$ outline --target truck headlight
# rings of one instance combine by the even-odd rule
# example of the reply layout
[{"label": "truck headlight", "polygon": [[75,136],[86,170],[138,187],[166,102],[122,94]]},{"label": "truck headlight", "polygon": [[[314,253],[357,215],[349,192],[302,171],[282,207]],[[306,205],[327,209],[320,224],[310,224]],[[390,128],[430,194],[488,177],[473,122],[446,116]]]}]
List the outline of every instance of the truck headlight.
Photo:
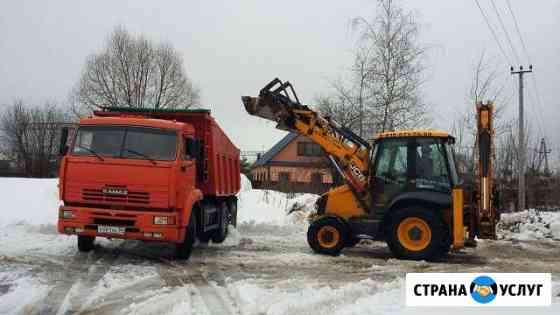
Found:
[{"label": "truck headlight", "polygon": [[174,224],[174,219],[173,217],[163,216],[154,216],[154,218],[153,223],[156,225],[163,225]]},{"label": "truck headlight", "polygon": [[69,210],[64,210],[62,213],[62,217],[65,219],[71,219],[75,217],[73,211]]}]

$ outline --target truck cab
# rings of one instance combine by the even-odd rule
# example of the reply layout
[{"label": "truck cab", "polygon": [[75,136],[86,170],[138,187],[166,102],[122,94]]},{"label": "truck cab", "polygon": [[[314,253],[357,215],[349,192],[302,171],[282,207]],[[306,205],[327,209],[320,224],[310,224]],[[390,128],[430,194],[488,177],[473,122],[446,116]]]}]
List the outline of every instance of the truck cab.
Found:
[{"label": "truck cab", "polygon": [[[232,144],[223,152],[215,148],[212,139],[202,139],[194,124],[187,121],[205,122],[213,137],[223,141],[225,136],[208,113],[204,114],[188,112],[165,112],[166,117],[156,117],[159,112],[129,112],[124,109],[97,112],[96,116],[81,120],[69,142],[61,144],[64,155],[61,165],[59,189],[60,198],[63,203],[59,210],[58,229],[60,233],[78,236],[78,248],[82,251],[92,250],[95,237],[122,238],[149,241],[163,241],[177,244],[177,255],[188,259],[195,237],[206,243],[210,238],[215,242],[221,242],[226,238],[228,225],[236,223],[236,193],[239,189],[239,176],[234,174],[238,170],[233,163],[214,165],[215,160],[220,160],[228,154],[237,161],[239,152]],[[218,183],[210,182],[209,175],[222,176],[229,180]],[[211,189],[226,183],[229,189]]]}]

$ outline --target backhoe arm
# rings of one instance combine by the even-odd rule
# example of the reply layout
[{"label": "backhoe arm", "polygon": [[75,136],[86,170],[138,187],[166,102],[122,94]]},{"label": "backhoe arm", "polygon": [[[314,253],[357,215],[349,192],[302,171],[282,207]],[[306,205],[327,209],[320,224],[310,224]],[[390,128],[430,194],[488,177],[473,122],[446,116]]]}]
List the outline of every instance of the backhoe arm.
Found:
[{"label": "backhoe arm", "polygon": [[248,113],[277,123],[276,128],[300,133],[306,136],[322,147],[353,191],[355,191],[361,201],[366,201],[366,194],[367,175],[369,168],[369,155],[370,147],[369,143],[348,129],[340,125],[328,117],[324,117],[307,106],[300,103],[292,85],[288,82],[283,82],[276,78],[264,87],[260,92],[258,97],[243,96],[242,100]]},{"label": "backhoe arm", "polygon": [[475,235],[481,239],[496,239],[496,225],[499,218],[496,206],[496,197],[494,193],[494,167],[493,163],[494,153],[494,141],[495,133],[493,123],[494,117],[494,103],[484,103],[476,103],[477,117],[477,125],[476,146],[478,153],[478,157],[476,165],[475,184],[475,198],[474,203],[471,207],[474,211],[474,215],[471,220],[470,237],[473,240]]}]

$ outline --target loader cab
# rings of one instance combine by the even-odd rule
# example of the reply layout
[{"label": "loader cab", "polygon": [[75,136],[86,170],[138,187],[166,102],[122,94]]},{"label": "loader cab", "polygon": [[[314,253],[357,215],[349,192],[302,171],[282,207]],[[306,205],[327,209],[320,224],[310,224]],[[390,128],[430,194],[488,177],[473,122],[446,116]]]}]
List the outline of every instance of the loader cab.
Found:
[{"label": "loader cab", "polygon": [[452,146],[454,141],[447,133],[435,131],[403,131],[379,134],[375,139],[370,173],[370,182],[372,201],[372,216],[381,218],[392,208],[413,199],[435,203],[440,207],[450,208],[451,200],[451,192],[459,183]]}]

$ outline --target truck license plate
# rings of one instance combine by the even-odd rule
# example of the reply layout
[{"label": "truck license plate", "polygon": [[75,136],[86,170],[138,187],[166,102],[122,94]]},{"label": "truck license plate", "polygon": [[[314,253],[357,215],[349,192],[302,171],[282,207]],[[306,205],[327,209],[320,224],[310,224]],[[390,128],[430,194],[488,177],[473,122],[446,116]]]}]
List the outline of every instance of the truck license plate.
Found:
[{"label": "truck license plate", "polygon": [[113,234],[124,235],[125,233],[125,227],[110,226],[106,226],[100,225],[97,228],[97,232],[100,233]]}]

